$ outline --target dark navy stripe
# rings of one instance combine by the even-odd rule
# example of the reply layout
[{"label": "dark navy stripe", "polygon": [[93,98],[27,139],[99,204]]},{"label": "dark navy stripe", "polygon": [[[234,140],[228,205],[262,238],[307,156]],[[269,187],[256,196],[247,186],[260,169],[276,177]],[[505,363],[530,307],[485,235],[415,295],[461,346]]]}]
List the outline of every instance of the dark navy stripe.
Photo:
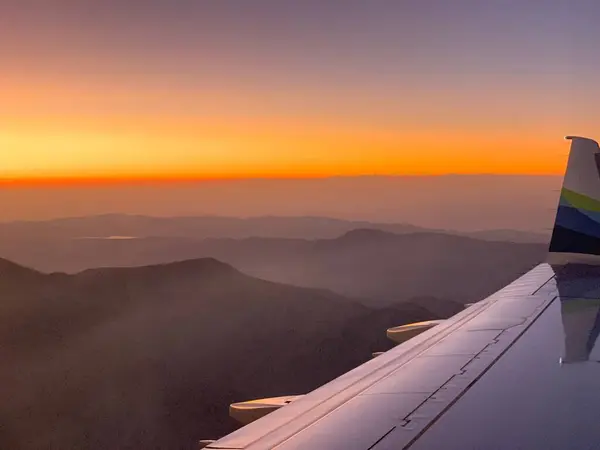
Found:
[{"label": "dark navy stripe", "polygon": [[549,250],[551,252],[574,253],[600,255],[600,238],[591,236],[557,225],[556,225],[553,231],[552,237]]},{"label": "dark navy stripe", "polygon": [[585,214],[574,208],[565,206],[559,206],[556,218],[556,225],[594,237],[600,238],[600,224]]}]

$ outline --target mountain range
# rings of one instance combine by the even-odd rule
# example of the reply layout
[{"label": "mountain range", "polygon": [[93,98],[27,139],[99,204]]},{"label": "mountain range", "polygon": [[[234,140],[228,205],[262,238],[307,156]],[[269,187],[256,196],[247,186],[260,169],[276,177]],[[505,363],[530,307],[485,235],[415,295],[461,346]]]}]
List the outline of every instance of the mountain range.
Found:
[{"label": "mountain range", "polygon": [[40,273],[0,259],[0,357],[0,379],[4,388],[0,395],[0,449],[74,448],[193,449],[200,438],[216,438],[233,430],[235,425],[227,415],[229,403],[260,397],[308,392],[369,359],[372,351],[391,348],[385,337],[385,328],[403,323],[437,317],[422,306],[407,304],[381,309],[370,308],[329,291],[294,287],[252,278],[215,259],[200,259],[163,265],[90,270],[74,275]]},{"label": "mountain range", "polygon": [[[432,298],[464,304],[480,299],[500,288],[545,258],[547,248],[545,244],[491,241],[437,232],[416,232],[409,226],[404,233],[398,234],[376,229],[354,229],[334,238],[279,238],[269,237],[233,238],[195,238],[193,234],[204,235],[194,227],[183,227],[180,221],[157,221],[162,227],[162,235],[142,238],[79,238],[80,234],[95,231],[88,228],[76,232],[78,221],[47,228],[48,234],[42,234],[37,223],[24,235],[40,232],[37,241],[5,234],[0,240],[0,254],[19,263],[47,272],[60,271],[74,273],[90,268],[142,266],[205,257],[212,257],[232,265],[248,275],[272,281],[304,287],[328,289],[346,297],[353,297],[368,305],[387,305],[419,298],[430,299],[428,307],[432,307]],[[124,234],[139,230],[138,226],[112,226],[111,231]],[[158,224],[153,230],[160,231]]]},{"label": "mountain range", "polygon": [[43,221],[17,221],[0,223],[0,243],[14,241],[28,241],[33,240],[37,242],[58,239],[126,237],[144,238],[151,237],[172,237],[202,239],[209,238],[233,238],[240,239],[252,237],[312,239],[334,238],[356,229],[375,229],[397,234],[420,232],[437,232],[474,237],[485,240],[493,240],[529,243],[548,243],[549,233],[506,229],[485,229],[477,231],[467,231],[440,229],[429,229],[405,223],[388,223],[309,216],[267,216],[240,218],[236,217],[205,216],[185,217],[158,217],[118,214],[108,214],[95,216],[65,218]]},{"label": "mountain range", "polygon": [[103,183],[83,186],[76,184],[26,186],[12,185],[0,190],[1,220],[39,220],[60,217],[87,216],[109,213],[138,214],[165,217],[188,216],[221,216],[252,217],[269,215],[286,216],[325,216],[339,219],[394,223],[408,223],[429,228],[467,231],[499,229],[543,232],[553,221],[562,181],[561,175],[449,175],[439,176],[373,176],[284,179],[265,179],[207,180],[173,183]]},{"label": "mountain range", "polygon": [[[193,449],[199,439],[218,438],[237,427],[228,416],[228,404],[248,399],[306,393],[369,359],[372,352],[391,349],[385,329],[410,322],[451,316],[461,310],[464,303],[478,301],[545,258],[545,244],[492,241],[398,225],[398,233],[376,228],[348,228],[358,223],[315,218],[206,221],[196,218],[169,220],[123,216],[106,216],[99,218],[0,224],[0,253],[17,263],[0,258],[0,380],[5,388],[0,395],[0,448],[70,448]],[[246,233],[261,229],[268,236],[246,237]]]}]

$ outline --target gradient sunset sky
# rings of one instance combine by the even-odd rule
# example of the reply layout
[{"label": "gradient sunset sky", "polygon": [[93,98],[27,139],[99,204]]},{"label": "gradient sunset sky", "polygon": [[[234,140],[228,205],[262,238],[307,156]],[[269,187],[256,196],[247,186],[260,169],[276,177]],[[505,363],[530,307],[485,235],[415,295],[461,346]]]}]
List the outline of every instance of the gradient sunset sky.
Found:
[{"label": "gradient sunset sky", "polygon": [[434,0],[405,1],[309,0],[160,0],[1,0],[0,13],[0,180],[59,178],[197,178],[371,174],[504,173],[562,173],[568,146],[562,139],[565,134],[599,135],[600,4],[596,1],[496,1]]}]

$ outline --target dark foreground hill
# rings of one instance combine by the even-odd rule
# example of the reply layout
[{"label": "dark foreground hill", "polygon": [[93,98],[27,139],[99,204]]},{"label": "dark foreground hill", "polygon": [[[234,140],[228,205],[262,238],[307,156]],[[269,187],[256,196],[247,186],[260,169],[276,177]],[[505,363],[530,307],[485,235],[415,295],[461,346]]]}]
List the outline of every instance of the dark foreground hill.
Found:
[{"label": "dark foreground hill", "polygon": [[45,275],[0,259],[0,385],[0,449],[60,449],[75,448],[98,449],[192,449],[197,439],[219,437],[235,427],[227,415],[228,403],[264,396],[305,393],[367,360],[371,351],[387,348],[384,328],[433,316],[423,308],[408,304],[376,311],[327,291],[298,288],[251,278],[214,259],[202,259],[151,267],[91,270],[73,276],[61,274]]},{"label": "dark foreground hill", "polygon": [[60,244],[45,242],[27,252],[15,248],[11,254],[20,262],[45,270],[75,271],[90,267],[137,266],[201,257],[213,257],[226,262],[252,276],[293,285],[329,289],[342,295],[360,298],[371,304],[388,304],[411,300],[417,297],[431,297],[463,303],[479,300],[503,286],[544,259],[547,249],[545,244],[523,244],[507,242],[495,242],[439,233],[394,234],[378,230],[361,229],[351,231],[337,238],[316,240],[260,238],[236,239],[207,239],[203,240],[161,237],[129,240],[69,240]]}]

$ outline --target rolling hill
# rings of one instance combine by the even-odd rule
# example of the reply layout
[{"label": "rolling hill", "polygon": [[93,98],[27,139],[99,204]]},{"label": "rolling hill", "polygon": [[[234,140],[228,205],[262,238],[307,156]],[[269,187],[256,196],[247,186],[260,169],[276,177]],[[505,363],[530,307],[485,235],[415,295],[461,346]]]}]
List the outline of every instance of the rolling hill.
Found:
[{"label": "rolling hill", "polygon": [[69,448],[192,449],[199,438],[217,438],[235,427],[227,415],[228,403],[264,396],[303,393],[313,389],[368,359],[371,351],[389,348],[384,332],[386,327],[436,316],[412,303],[384,309],[373,309],[327,291],[294,287],[252,278],[219,261],[208,258],[147,267],[88,270],[77,275],[43,274],[0,259],[0,380],[4,388],[0,396],[0,448],[38,449],[43,448]]}]

